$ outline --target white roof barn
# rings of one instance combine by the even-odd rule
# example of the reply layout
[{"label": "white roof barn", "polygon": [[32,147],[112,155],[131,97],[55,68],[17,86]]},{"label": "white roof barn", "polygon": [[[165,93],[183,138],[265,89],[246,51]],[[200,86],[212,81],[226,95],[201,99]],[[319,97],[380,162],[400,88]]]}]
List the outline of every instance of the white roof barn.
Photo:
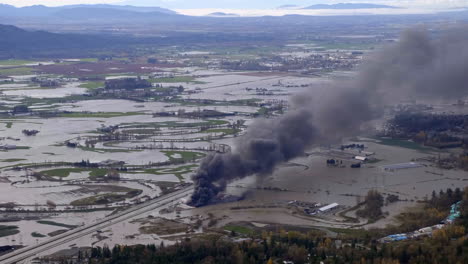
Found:
[{"label": "white roof barn", "polygon": [[331,204],[330,204],[326,206],[319,208],[320,213],[321,212],[325,212],[337,207],[338,206],[340,205],[337,203],[333,203]]}]

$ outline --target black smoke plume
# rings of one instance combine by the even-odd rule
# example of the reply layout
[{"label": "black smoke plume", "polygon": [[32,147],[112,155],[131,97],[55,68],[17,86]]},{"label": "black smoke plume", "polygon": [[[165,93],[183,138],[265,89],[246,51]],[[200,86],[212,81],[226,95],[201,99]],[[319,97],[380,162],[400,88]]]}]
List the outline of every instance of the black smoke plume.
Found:
[{"label": "black smoke plume", "polygon": [[286,114],[275,119],[257,119],[247,130],[246,134],[238,139],[233,153],[210,155],[203,160],[193,179],[196,187],[190,202],[192,206],[202,206],[210,203],[217,194],[225,189],[228,182],[254,174],[260,177],[270,174],[278,164],[299,156],[308,148],[315,144],[336,142],[344,137],[356,135],[366,123],[382,115],[384,105],[396,103],[400,100],[410,98],[440,99],[459,98],[467,95],[468,84],[468,31],[464,28],[451,31],[439,37],[432,36],[424,29],[414,29],[404,32],[398,42],[389,46],[374,54],[362,66],[356,77],[351,80],[334,82],[320,87],[316,87],[292,98],[292,106]]}]

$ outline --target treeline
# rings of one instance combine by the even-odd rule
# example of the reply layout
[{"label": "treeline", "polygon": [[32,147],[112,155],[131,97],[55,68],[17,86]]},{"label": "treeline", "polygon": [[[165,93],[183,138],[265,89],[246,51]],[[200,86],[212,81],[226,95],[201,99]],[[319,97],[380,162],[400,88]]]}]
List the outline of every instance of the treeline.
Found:
[{"label": "treeline", "polygon": [[117,79],[107,80],[105,83],[105,89],[123,89],[130,90],[146,88],[151,88],[152,86],[150,82],[139,77],[137,78],[129,78]]},{"label": "treeline", "polygon": [[368,218],[371,221],[375,221],[379,219],[382,215],[382,211],[381,209],[384,204],[384,199],[382,195],[378,192],[374,190],[370,190],[366,196],[364,203],[364,208],[360,210],[357,211],[357,215],[364,218]]},{"label": "treeline", "polygon": [[414,113],[409,112],[405,112],[397,115],[389,122],[396,127],[409,133],[417,133],[421,131],[426,131],[433,130],[431,131],[441,132],[449,130],[455,130],[460,129],[465,127],[468,122],[468,115],[458,115],[436,114]]},{"label": "treeline", "polygon": [[188,240],[169,247],[157,247],[153,245],[123,246],[117,246],[111,249],[107,248],[92,248],[89,258],[83,257],[90,264],[170,263],[218,263],[233,264],[244,263],[248,264],[265,263],[279,263],[285,260],[290,260],[297,264],[304,263],[323,264],[342,264],[346,263],[355,264],[427,264],[431,263],[448,264],[468,263],[468,242],[465,237],[465,228],[461,226],[451,226],[451,227],[437,231],[432,238],[426,238],[421,240],[386,244],[379,244],[374,241],[365,244],[360,239],[336,240],[319,236],[292,231],[266,235],[263,239],[259,239],[238,243],[230,242],[220,239],[213,241],[194,241]]},{"label": "treeline", "polygon": [[468,136],[468,115],[454,115],[417,113],[405,112],[395,116],[395,117],[388,122],[387,127],[386,135],[397,138],[405,138],[414,140],[416,142],[430,146],[441,148],[459,147],[461,146],[468,147],[467,134]]}]

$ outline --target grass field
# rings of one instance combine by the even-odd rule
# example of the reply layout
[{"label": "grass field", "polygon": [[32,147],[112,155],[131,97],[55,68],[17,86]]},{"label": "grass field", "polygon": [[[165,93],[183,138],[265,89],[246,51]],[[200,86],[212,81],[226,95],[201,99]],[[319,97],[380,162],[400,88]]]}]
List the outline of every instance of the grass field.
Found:
[{"label": "grass field", "polygon": [[234,232],[239,234],[250,235],[253,233],[253,230],[247,227],[234,225],[227,225],[223,227],[225,228],[224,229],[228,231]]},{"label": "grass field", "polygon": [[95,179],[101,178],[106,176],[108,170],[106,169],[94,169],[90,171],[89,175],[90,179],[97,180]]},{"label": "grass field", "polygon": [[144,115],[144,113],[138,112],[72,112],[70,113],[63,113],[59,114],[59,117],[70,118],[103,118],[122,117],[127,116]]},{"label": "grass field", "polygon": [[64,227],[70,229],[77,227],[76,225],[70,225],[57,222],[46,220],[38,220],[40,221],[35,221],[40,224],[56,226],[60,227]]},{"label": "grass field", "polygon": [[17,234],[21,231],[18,230],[18,226],[9,226],[1,225],[0,228],[0,237],[4,237]]},{"label": "grass field", "polygon": [[46,237],[46,235],[44,235],[38,232],[32,232],[31,235],[33,237],[39,238]]},{"label": "grass field", "polygon": [[[187,151],[160,151],[163,153],[168,157],[171,161],[176,160],[193,161],[197,159],[202,158],[206,156],[204,153]],[[175,157],[177,156],[181,155],[180,156],[182,157]]]},{"label": "grass field", "polygon": [[237,129],[227,128],[217,128],[213,129],[210,129],[202,131],[202,133],[223,133],[227,135],[232,134],[234,134],[239,132],[241,131]]},{"label": "grass field", "polygon": [[380,141],[378,143],[383,145],[400,147],[410,149],[421,151],[427,151],[432,150],[429,148],[419,144],[412,141],[395,139],[389,138],[376,138]]},{"label": "grass field", "polygon": [[268,109],[264,107],[262,107],[257,111],[256,115],[257,114],[262,116],[267,114],[268,113]]},{"label": "grass field", "polygon": [[61,168],[57,169],[53,169],[39,172],[43,175],[51,177],[67,177],[71,174],[69,173],[78,173],[85,172],[89,171],[89,169],[83,168]]},{"label": "grass field", "polygon": [[194,164],[192,165],[187,165],[174,168],[165,168],[151,169],[147,169],[143,172],[150,174],[159,175],[170,174],[174,174],[182,183],[184,180],[183,174],[192,173],[195,168],[199,166]]},{"label": "grass field", "polygon": [[3,66],[18,66],[26,64],[34,63],[36,61],[20,60],[0,60],[0,65]]},{"label": "grass field", "polygon": [[28,146],[16,146],[16,147],[15,149],[7,150],[0,150],[0,151],[5,152],[17,150],[26,150],[31,148]]},{"label": "grass field", "polygon": [[363,229],[353,229],[341,228],[337,228],[329,227],[327,229],[338,234],[338,237],[349,238],[358,238],[363,239],[376,236],[376,233]]},{"label": "grass field", "polygon": [[81,84],[78,86],[81,88],[85,88],[89,90],[93,90],[99,88],[104,87],[104,82],[89,82]]},{"label": "grass field", "polygon": [[12,158],[8,159],[0,159],[0,162],[9,162],[7,163],[12,162],[17,162],[26,160],[27,159],[17,158]]},{"label": "grass field", "polygon": [[100,194],[76,200],[71,202],[70,205],[75,206],[80,206],[99,205],[117,202],[123,201],[128,198],[132,198],[138,195],[142,192],[141,190],[126,188],[130,190],[125,193],[108,193]]},{"label": "grass field", "polygon": [[40,173],[45,176],[52,177],[58,177],[63,178],[68,177],[71,173],[75,173],[88,172],[89,178],[95,180],[98,178],[104,177],[107,173],[108,169],[92,168],[60,168],[58,169],[54,169],[42,171]]},{"label": "grass field", "polygon": [[25,67],[18,67],[14,68],[0,69],[0,75],[8,75],[6,76],[13,75],[24,75],[33,74],[33,68]]},{"label": "grass field", "polygon": [[[105,168],[59,168],[57,169],[53,169],[41,171],[39,173],[47,177],[57,177],[64,178],[68,177],[72,173],[88,173],[89,179],[92,180],[98,180],[106,176],[109,170]],[[171,168],[167,168],[145,169],[138,172],[128,171],[123,173],[132,174],[151,174],[158,175],[173,174],[178,177],[180,181],[184,181],[183,174],[191,173],[198,166],[194,164]],[[195,154],[189,154],[190,159],[195,155],[201,157],[200,154],[205,154],[201,153],[193,152]],[[0,162],[10,162],[19,161],[23,159],[12,159],[13,161],[0,160]]]}]

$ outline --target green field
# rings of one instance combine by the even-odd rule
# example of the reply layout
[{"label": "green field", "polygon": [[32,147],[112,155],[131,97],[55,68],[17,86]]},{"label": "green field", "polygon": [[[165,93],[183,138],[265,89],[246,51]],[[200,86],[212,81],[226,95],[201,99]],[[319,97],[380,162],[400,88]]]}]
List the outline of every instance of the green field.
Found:
[{"label": "green field", "polygon": [[262,107],[255,113],[258,115],[262,116],[267,114],[269,110],[267,108],[263,107]]},{"label": "green field", "polygon": [[234,232],[239,234],[250,235],[253,233],[253,230],[247,227],[234,225],[227,225],[223,227],[225,228],[224,229],[228,231]]},{"label": "green field", "polygon": [[187,165],[174,168],[165,168],[151,169],[147,169],[143,172],[150,174],[159,175],[170,174],[174,174],[182,183],[184,180],[183,174],[192,173],[195,168],[199,166],[194,164],[192,165]]},{"label": "green field", "polygon": [[427,151],[432,150],[429,148],[419,144],[412,141],[396,139],[388,138],[376,138],[379,140],[378,144],[390,146],[394,146],[399,147],[416,150],[421,151]]},{"label": "green field", "polygon": [[63,113],[59,114],[59,117],[70,118],[103,118],[122,117],[127,116],[144,115],[144,113],[138,112],[71,112],[69,113]]},{"label": "green field", "polygon": [[54,169],[42,171],[40,173],[45,176],[54,177],[67,177],[71,174],[69,173],[78,173],[90,171],[89,169],[83,168],[60,168],[58,169]]},{"label": "green field", "polygon": [[0,228],[0,237],[4,237],[17,234],[21,231],[18,230],[18,226],[9,226],[1,225]]},{"label": "green field", "polygon": [[8,75],[6,76],[13,75],[25,75],[32,74],[33,72],[33,68],[25,67],[17,67],[15,68],[11,68],[1,69],[0,67],[0,75]]},{"label": "green field", "polygon": [[26,64],[28,64],[36,62],[37,61],[20,60],[0,60],[0,65],[5,66],[18,66]]},{"label": "green field", "polygon": [[139,195],[142,191],[141,190],[126,188],[126,189],[130,190],[125,193],[108,193],[100,194],[76,200],[71,202],[70,205],[75,206],[80,206],[99,205],[117,202],[123,201],[128,198],[132,198]]},{"label": "green field", "polygon": [[28,146],[16,146],[16,147],[15,149],[7,150],[0,150],[0,151],[5,152],[17,150],[26,150],[31,148]]},{"label": "green field", "polygon": [[[49,177],[57,177],[64,178],[68,177],[72,173],[88,173],[89,179],[92,180],[98,180],[106,176],[109,170],[105,168],[56,168],[58,169],[53,169],[41,171],[39,173],[44,176]],[[158,175],[173,174],[178,177],[180,181],[184,181],[183,174],[191,173],[198,166],[194,164],[190,165],[186,165],[173,168],[167,168],[145,169],[141,171],[130,171],[122,172],[125,174],[149,174]],[[190,152],[194,154],[184,154],[186,158],[201,157],[204,153]],[[0,160],[0,162],[14,162],[22,160],[20,159],[11,159],[11,161]],[[175,152],[170,154],[175,154]]]},{"label": "green field", "polygon": [[68,177],[71,173],[75,173],[88,172],[89,178],[95,180],[98,178],[104,177],[107,173],[109,169],[93,168],[60,168],[58,169],[54,169],[42,171],[39,173],[41,174],[48,177],[58,177],[63,178]]},{"label": "green field", "polygon": [[43,152],[42,154],[50,155],[53,156],[57,155],[57,154],[50,152]]},{"label": "green field", "polygon": [[9,159],[0,159],[0,162],[17,162],[26,160],[27,159],[17,158],[11,158]]},{"label": "green field", "polygon": [[210,129],[202,131],[200,132],[205,133],[223,133],[227,135],[234,134],[239,132],[241,131],[237,129],[227,128],[216,128],[214,129]]},{"label": "green field", "polygon": [[33,237],[40,238],[45,237],[47,236],[37,232],[32,232],[31,235]]},{"label": "green field", "polygon": [[70,225],[56,222],[52,221],[44,220],[38,220],[40,221],[35,221],[40,224],[56,226],[60,227],[64,227],[70,229],[77,227],[76,225]]},{"label": "green field", "polygon": [[81,88],[85,88],[89,90],[93,90],[99,88],[104,87],[104,82],[89,82],[81,84],[78,86]]},{"label": "green field", "polygon": [[90,179],[95,180],[99,178],[105,177],[108,171],[107,169],[92,169],[89,174]]},{"label": "green field", "polygon": [[[160,151],[163,153],[172,161],[177,160],[189,161],[193,161],[197,159],[202,158],[206,156],[204,153],[187,151]],[[175,157],[178,153],[181,157]]]},{"label": "green field", "polygon": [[356,238],[365,239],[365,238],[378,236],[378,232],[377,234],[367,230],[363,229],[355,229],[341,228],[337,228],[329,227],[325,229],[327,229],[338,234],[339,237],[348,238]]}]

